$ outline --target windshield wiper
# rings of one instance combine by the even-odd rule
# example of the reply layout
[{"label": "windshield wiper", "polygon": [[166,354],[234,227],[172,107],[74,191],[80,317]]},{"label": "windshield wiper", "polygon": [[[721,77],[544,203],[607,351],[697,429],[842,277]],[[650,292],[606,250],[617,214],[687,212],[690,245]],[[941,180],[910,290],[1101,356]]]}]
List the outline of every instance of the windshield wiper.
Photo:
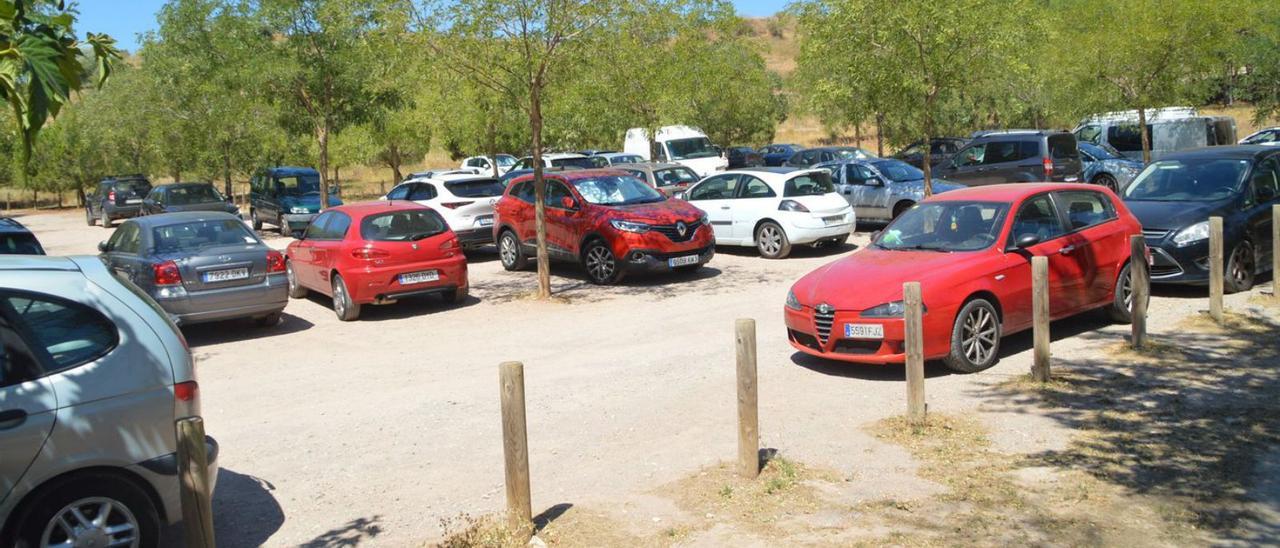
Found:
[{"label": "windshield wiper", "polygon": [[410,236],[410,241],[418,241],[432,236],[437,235],[442,233],[442,231],[438,231],[434,232],[417,233]]},{"label": "windshield wiper", "polygon": [[946,253],[950,252],[949,250],[939,247],[922,244],[915,244],[915,245],[891,248],[897,250],[905,250],[928,251],[941,252]]}]

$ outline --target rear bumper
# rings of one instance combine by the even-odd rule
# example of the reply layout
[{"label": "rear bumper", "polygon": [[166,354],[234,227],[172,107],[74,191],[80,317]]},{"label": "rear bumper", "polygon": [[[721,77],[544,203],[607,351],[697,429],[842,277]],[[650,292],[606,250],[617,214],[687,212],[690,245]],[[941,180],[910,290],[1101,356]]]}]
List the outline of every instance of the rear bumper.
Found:
[{"label": "rear bumper", "polygon": [[[165,519],[170,524],[176,524],[182,521],[182,515],[178,461],[177,453],[170,453],[138,464],[130,468],[145,478],[154,488],[160,499]],[[215,491],[219,469],[218,459],[220,447],[217,441],[211,436],[205,436],[207,468],[211,494]]]},{"label": "rear bumper", "polygon": [[[373,304],[389,302],[400,298],[443,293],[468,287],[467,269],[465,256],[458,252],[457,256],[438,260],[381,267],[369,267],[341,272],[353,301],[358,304]],[[439,273],[439,280],[405,285],[399,282],[399,275],[434,270]]]},{"label": "rear bumper", "polygon": [[318,214],[316,213],[311,213],[307,214],[283,214],[281,217],[282,223],[281,227],[291,232],[305,230],[310,223]]},{"label": "rear bumper", "polygon": [[492,227],[486,227],[482,228],[472,229],[461,231],[454,231],[460,245],[471,246],[489,244],[494,242],[494,231]]},{"label": "rear bumper", "polygon": [[111,203],[106,203],[103,210],[108,217],[113,219],[126,218],[130,218],[138,216],[142,211],[142,204],[124,205],[118,205]]},{"label": "rear bumper", "polygon": [[151,295],[163,309],[175,318],[177,324],[183,325],[265,315],[282,311],[288,302],[287,279],[283,272],[267,275],[262,283],[245,286],[201,291],[187,291],[184,287],[156,289]]}]

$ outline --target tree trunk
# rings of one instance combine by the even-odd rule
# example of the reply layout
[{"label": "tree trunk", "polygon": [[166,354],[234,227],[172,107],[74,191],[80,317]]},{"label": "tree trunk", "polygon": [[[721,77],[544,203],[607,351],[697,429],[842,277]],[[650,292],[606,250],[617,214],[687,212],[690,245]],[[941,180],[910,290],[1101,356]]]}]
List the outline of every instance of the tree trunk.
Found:
[{"label": "tree trunk", "polygon": [[496,140],[496,129],[494,124],[487,124],[487,149],[492,167],[493,177],[498,178],[501,176],[497,159]]},{"label": "tree trunk", "polygon": [[877,157],[884,157],[883,136],[883,124],[884,116],[882,112],[877,112],[875,116],[876,121],[877,145]]},{"label": "tree trunk", "polygon": [[1148,165],[1151,161],[1149,136],[1146,127],[1146,120],[1145,107],[1138,107],[1138,129],[1140,133],[1143,163]]},{"label": "tree trunk", "polygon": [[536,256],[538,277],[537,299],[547,299],[551,296],[549,260],[546,238],[545,207],[546,184],[543,175],[542,152],[542,136],[543,122],[540,101],[542,82],[540,78],[535,78],[532,83],[530,97],[530,119],[532,138],[532,159],[534,167],[535,201]]},{"label": "tree trunk", "polygon": [[393,144],[389,146],[387,158],[393,173],[393,178],[396,183],[402,180],[401,165],[403,160],[402,160],[400,152],[396,145]]},{"label": "tree trunk", "polygon": [[861,123],[854,123],[854,129],[856,146],[860,148],[862,147],[863,137],[861,129]]},{"label": "tree trunk", "polygon": [[77,201],[78,207],[84,207],[86,204],[86,199],[83,187],[83,185],[78,185],[75,190]]},{"label": "tree trunk", "polygon": [[223,158],[224,193],[228,199],[232,200],[233,204],[235,198],[232,177],[232,172],[230,150],[230,144],[224,145]]},{"label": "tree trunk", "polygon": [[934,98],[931,93],[925,95],[925,102],[923,148],[922,166],[924,187],[923,192],[925,199],[933,195],[931,173],[931,141],[933,130],[933,115],[932,111]]},{"label": "tree trunk", "polygon": [[316,137],[319,150],[318,169],[320,181],[320,197],[321,209],[327,209],[329,206],[329,190],[330,182],[328,178],[329,159],[328,144],[330,128],[327,120],[316,126]]},{"label": "tree trunk", "polygon": [[175,168],[171,173],[172,178],[174,183],[178,183],[181,182],[181,168]]}]

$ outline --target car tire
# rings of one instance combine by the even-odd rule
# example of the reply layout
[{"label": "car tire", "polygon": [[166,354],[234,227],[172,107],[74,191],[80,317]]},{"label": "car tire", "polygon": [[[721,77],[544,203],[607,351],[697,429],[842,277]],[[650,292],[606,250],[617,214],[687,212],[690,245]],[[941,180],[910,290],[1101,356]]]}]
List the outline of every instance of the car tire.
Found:
[{"label": "car tire", "polygon": [[333,290],[333,302],[335,314],[342,321],[353,321],[359,318],[361,309],[361,305],[353,302],[344,280],[340,275],[334,274],[332,282]]},{"label": "car tire", "polygon": [[774,221],[766,221],[757,227],[755,235],[756,246],[762,257],[769,259],[783,259],[790,255],[791,245],[782,227]]},{"label": "car tire", "polygon": [[300,299],[306,297],[308,293],[307,289],[299,283],[295,272],[290,261],[286,261],[286,268],[287,290],[289,298]]},{"label": "car tire", "polygon": [[589,279],[593,283],[599,285],[610,285],[618,282],[621,278],[621,266],[611,250],[603,241],[597,239],[589,242],[583,253],[582,263]]},{"label": "car tire", "polygon": [[272,327],[280,324],[282,320],[282,312],[274,312],[267,315],[256,318],[255,321],[259,327]]},{"label": "car tire", "polygon": [[1254,284],[1256,268],[1256,256],[1253,249],[1252,243],[1246,240],[1239,243],[1232,251],[1228,259],[1224,275],[1224,289],[1227,294],[1242,292],[1250,290]]},{"label": "car tire", "polygon": [[288,229],[287,224],[284,219],[282,213],[277,215],[276,222],[278,229],[280,235],[287,237],[292,236]]},{"label": "car tire", "polygon": [[972,373],[984,370],[994,365],[998,357],[1001,335],[1000,320],[995,308],[990,302],[982,298],[976,298],[967,302],[956,316],[952,331],[950,352],[943,361],[948,368],[956,372]]},{"label": "car tire", "polygon": [[444,301],[452,304],[459,305],[465,302],[469,295],[469,288],[465,287],[464,288],[456,289],[446,292],[442,296]]},{"label": "car tire", "polygon": [[905,201],[895,204],[890,221],[895,219],[915,205],[915,203],[910,201]]},{"label": "car tire", "polygon": [[86,220],[87,226],[93,226],[97,223],[95,219],[90,208],[86,206],[85,210]]},{"label": "car tire", "polygon": [[524,270],[528,265],[528,258],[525,256],[523,247],[513,230],[505,230],[499,237],[498,244],[499,258],[505,270],[511,271]]},{"label": "car tire", "polygon": [[255,210],[251,208],[249,213],[252,222],[252,226],[253,230],[257,231],[261,231],[263,225]]},{"label": "car tire", "polygon": [[[140,547],[152,548],[158,545],[160,529],[159,516],[154,503],[142,489],[128,480],[109,474],[96,473],[77,477],[50,485],[31,502],[15,527],[16,546],[20,548],[33,548],[62,543],[69,540],[74,541],[59,524],[59,518],[69,521],[74,526],[81,526],[77,513],[94,521],[104,504],[108,505],[107,521],[100,527],[87,524],[89,530],[83,533],[103,534],[102,528],[111,527],[131,526]],[[118,531],[113,538],[123,540]]]},{"label": "car tire", "polygon": [[1112,175],[1105,173],[1101,173],[1095,177],[1091,182],[1096,185],[1104,187],[1109,189],[1116,193],[1119,193],[1118,182]]},{"label": "car tire", "polygon": [[1132,297],[1133,282],[1130,264],[1126,263],[1117,278],[1113,292],[1113,301],[1106,309],[1109,318],[1115,323],[1128,324],[1132,322],[1132,311],[1130,301]]},{"label": "car tire", "polygon": [[112,219],[105,210],[105,206],[100,214],[100,223],[103,228],[108,228],[108,229],[113,227]]}]

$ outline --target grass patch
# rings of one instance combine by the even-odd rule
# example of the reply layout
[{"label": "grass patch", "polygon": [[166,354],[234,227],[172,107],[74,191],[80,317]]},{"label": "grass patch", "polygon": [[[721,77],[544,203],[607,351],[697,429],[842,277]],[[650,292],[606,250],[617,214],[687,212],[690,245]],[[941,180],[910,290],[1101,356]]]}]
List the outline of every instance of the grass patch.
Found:
[{"label": "grass patch", "polygon": [[526,546],[531,532],[531,526],[521,529],[512,529],[508,524],[507,520],[495,515],[476,517],[465,514],[461,514],[452,518],[443,519],[440,523],[444,533],[444,539],[435,545],[438,548],[514,548]]}]

